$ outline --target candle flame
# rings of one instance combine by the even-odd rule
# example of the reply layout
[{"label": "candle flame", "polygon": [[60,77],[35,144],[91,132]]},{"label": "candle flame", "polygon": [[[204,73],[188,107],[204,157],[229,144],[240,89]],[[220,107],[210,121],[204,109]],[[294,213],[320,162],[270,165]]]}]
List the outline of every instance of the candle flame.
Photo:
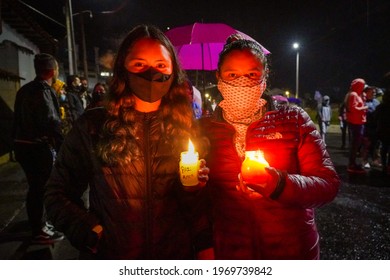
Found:
[{"label": "candle flame", "polygon": [[197,152],[195,152],[195,149],[193,144],[189,138],[189,140],[188,151],[184,151],[181,153],[180,168],[180,179],[183,185],[186,186],[194,186],[198,184],[199,156]]},{"label": "candle flame", "polygon": [[256,150],[258,151],[246,151],[245,153],[246,157],[247,157],[251,160],[268,164],[264,157],[264,152],[260,150]]},{"label": "candle flame", "polygon": [[188,152],[193,154],[195,151],[194,145],[193,144],[191,140],[189,140],[188,151]]}]

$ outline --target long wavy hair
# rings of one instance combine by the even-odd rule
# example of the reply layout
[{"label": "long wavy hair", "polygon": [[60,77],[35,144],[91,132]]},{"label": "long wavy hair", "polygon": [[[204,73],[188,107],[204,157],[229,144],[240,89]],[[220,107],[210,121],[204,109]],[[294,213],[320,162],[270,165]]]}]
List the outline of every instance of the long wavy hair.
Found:
[{"label": "long wavy hair", "polygon": [[125,38],[120,47],[114,63],[113,76],[109,84],[109,90],[107,98],[107,110],[108,116],[106,122],[104,123],[97,151],[99,157],[106,165],[125,165],[129,163],[140,154],[140,147],[138,147],[135,137],[137,130],[142,124],[135,120],[136,112],[134,107],[135,101],[129,85],[128,72],[125,67],[125,60],[129,50],[133,47],[135,42],[143,38],[150,38],[159,42],[169,51],[173,67],[173,81],[169,91],[162,99],[158,112],[162,125],[163,137],[172,144],[172,148],[174,152],[182,151],[184,146],[190,136],[193,123],[193,116],[190,99],[187,91],[186,76],[179,63],[177,55],[172,44],[162,31],[156,27],[151,25],[139,25],[132,29]]}]

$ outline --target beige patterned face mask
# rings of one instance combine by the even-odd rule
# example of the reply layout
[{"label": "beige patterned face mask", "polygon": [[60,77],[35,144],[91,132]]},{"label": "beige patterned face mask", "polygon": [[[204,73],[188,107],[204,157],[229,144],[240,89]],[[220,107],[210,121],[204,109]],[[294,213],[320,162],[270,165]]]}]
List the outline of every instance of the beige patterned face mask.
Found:
[{"label": "beige patterned face mask", "polygon": [[224,99],[218,104],[223,110],[223,115],[226,121],[235,127],[236,132],[234,141],[237,153],[241,157],[243,157],[245,152],[245,140],[247,127],[253,122],[259,120],[265,113],[264,106],[267,102],[261,98],[266,86],[265,81],[251,79],[245,76],[242,76],[232,81],[225,81],[221,79],[218,82],[218,88]]},{"label": "beige patterned face mask", "polygon": [[218,88],[222,95],[223,99],[219,105],[227,114],[237,121],[241,119],[250,117],[258,111],[259,107],[263,106],[261,97],[265,89],[266,85],[265,81],[261,80],[254,80],[249,78],[245,76],[243,76],[231,81],[226,81],[219,78],[218,84]]}]

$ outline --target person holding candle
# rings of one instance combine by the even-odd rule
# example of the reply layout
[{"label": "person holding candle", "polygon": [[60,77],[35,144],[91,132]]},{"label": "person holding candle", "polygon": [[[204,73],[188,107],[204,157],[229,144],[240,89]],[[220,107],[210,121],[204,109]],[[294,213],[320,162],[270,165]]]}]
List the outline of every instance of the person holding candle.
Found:
[{"label": "person holding candle", "polygon": [[267,109],[266,101],[261,98],[266,86],[268,71],[267,58],[258,43],[243,39],[238,35],[233,35],[228,40],[220,54],[217,74],[218,88],[223,98],[212,117],[202,119],[202,126],[211,143],[210,151],[206,158],[208,166],[212,171],[208,186],[212,190],[214,233],[214,247],[216,259],[319,259],[319,237],[315,222],[314,209],[332,201],[338,193],[340,181],[323,141],[315,125],[306,112],[298,106],[283,106]]},{"label": "person holding candle", "polygon": [[[88,110],[79,118],[66,138],[46,187],[45,202],[48,214],[52,221],[81,252],[80,258],[107,259],[205,259],[213,257],[211,224],[208,214],[207,190],[204,186],[208,178],[208,170],[203,159],[198,162],[198,179],[186,189],[180,181],[179,163],[181,153],[188,150],[189,138],[194,144],[194,150],[201,158],[207,145],[198,134],[187,89],[185,73],[181,68],[173,46],[161,30],[151,25],[140,25],[132,29],[120,46],[113,69],[113,75],[107,95],[107,106]],[[89,210],[85,209],[80,198],[89,185]]]}]

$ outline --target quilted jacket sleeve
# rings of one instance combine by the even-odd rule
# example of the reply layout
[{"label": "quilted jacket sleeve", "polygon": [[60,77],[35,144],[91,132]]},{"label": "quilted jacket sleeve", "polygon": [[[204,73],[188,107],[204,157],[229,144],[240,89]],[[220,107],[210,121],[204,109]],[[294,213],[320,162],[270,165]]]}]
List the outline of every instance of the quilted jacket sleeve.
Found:
[{"label": "quilted jacket sleeve", "polygon": [[329,155],[316,127],[313,122],[305,111],[301,109],[298,116],[299,140],[296,157],[298,166],[299,174],[291,174],[287,172],[284,188],[277,200],[282,203],[307,208],[319,207],[333,200],[337,194],[340,185],[340,181]]},{"label": "quilted jacket sleeve", "polygon": [[286,206],[290,206],[306,208],[319,207],[333,200],[338,192],[340,181],[329,155],[318,131],[314,123],[303,109],[298,107],[287,107],[272,111],[267,113],[262,120],[251,124],[247,133],[247,150],[254,150],[258,149],[263,150],[270,165],[278,171],[280,180],[277,184],[268,184],[263,193],[270,198]]},{"label": "quilted jacket sleeve", "polygon": [[83,192],[87,189],[90,172],[90,168],[88,160],[88,138],[85,131],[79,128],[83,126],[78,123],[68,134],[62,146],[51,175],[46,185],[45,200],[45,205],[49,219],[59,231],[64,232],[71,244],[80,250],[85,250],[87,245],[87,240],[93,239],[93,233],[91,230],[95,225],[99,224],[99,219],[91,212],[85,208],[81,199]]}]

